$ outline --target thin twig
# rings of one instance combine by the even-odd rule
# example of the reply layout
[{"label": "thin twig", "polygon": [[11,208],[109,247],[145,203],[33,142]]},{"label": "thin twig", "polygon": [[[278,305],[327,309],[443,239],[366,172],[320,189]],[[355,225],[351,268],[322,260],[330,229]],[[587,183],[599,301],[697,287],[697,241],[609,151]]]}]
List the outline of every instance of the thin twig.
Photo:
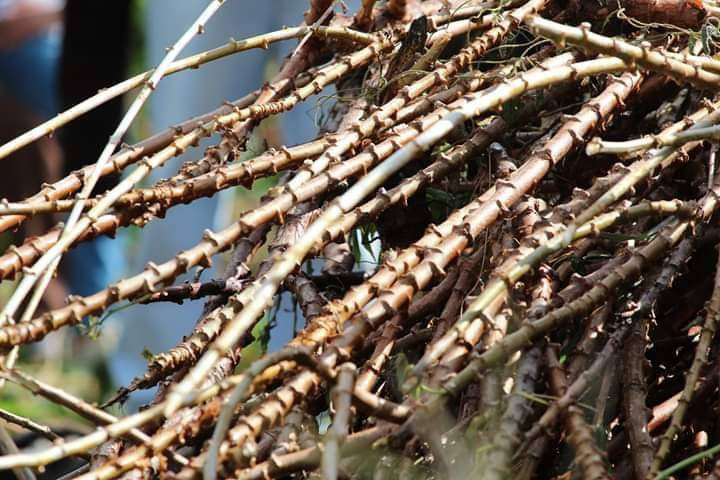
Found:
[{"label": "thin twig", "polygon": [[0,408],[0,418],[9,423],[17,425],[25,429],[39,434],[51,441],[59,440],[61,437],[53,431],[50,427],[43,425],[21,416],[20,416]]}]

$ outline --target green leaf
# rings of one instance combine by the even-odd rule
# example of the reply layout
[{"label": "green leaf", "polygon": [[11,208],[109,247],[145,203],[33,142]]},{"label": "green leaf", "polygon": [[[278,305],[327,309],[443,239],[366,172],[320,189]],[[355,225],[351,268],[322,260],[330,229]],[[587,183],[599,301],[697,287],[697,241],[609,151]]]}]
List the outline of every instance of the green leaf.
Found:
[{"label": "green leaf", "polygon": [[154,358],[155,354],[146,347],[142,350],[142,352],[141,353],[143,357],[147,362],[151,362]]}]

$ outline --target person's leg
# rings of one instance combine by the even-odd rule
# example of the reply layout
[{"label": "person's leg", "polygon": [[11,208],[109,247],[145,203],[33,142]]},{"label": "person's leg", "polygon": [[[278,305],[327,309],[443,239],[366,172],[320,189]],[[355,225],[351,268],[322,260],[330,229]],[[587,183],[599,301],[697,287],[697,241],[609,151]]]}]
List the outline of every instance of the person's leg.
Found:
[{"label": "person's leg", "polygon": [[[126,0],[111,2],[97,2],[93,0],[68,0],[64,16],[66,21],[59,80],[62,107],[68,108],[97,92],[125,79],[128,68],[128,48],[130,33],[130,2]],[[95,293],[124,274],[124,246],[121,239],[113,240],[107,237],[101,237],[70,250],[65,256],[62,271],[72,293],[83,295]],[[92,111],[70,123],[59,132],[65,155],[65,174],[86,165],[94,163],[122,116],[124,110],[121,97]],[[104,177],[96,189],[95,194],[115,185],[118,176]]]},{"label": "person's leg", "polygon": [[124,262],[124,244],[123,240],[101,236],[90,242],[79,245],[66,253],[64,257],[65,267],[63,271],[63,276],[73,294],[88,296],[106,287],[121,277],[126,270]]}]

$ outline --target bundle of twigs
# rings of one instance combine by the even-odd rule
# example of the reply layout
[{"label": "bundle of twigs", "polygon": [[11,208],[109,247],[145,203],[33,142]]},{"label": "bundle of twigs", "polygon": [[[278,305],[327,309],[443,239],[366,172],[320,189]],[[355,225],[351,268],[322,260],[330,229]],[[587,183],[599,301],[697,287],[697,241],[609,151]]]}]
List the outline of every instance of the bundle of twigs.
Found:
[{"label": "bundle of twigs", "polygon": [[[353,16],[335,12],[332,0],[311,0],[303,26],[272,32],[174,62],[174,57],[223,2],[214,1],[156,69],[107,90],[0,149],[3,157],[111,98],[147,83],[99,161],[20,202],[0,204],[0,229],[6,232],[37,213],[73,210],[69,221],[0,254],[0,279],[22,278],[0,317],[1,376],[82,415],[98,425],[92,434],[65,441],[41,424],[7,413],[4,420],[51,436],[54,446],[31,453],[13,452],[12,438],[0,429],[0,467],[25,476],[66,456],[90,457],[78,478],[297,478],[309,476],[367,478],[658,478],[719,475],[718,370],[716,328],[720,310],[717,214],[720,179],[714,174],[720,105],[713,91],[720,86],[720,63],[712,55],[713,6],[674,0],[628,0],[620,5],[540,0],[517,2],[366,0]],[[121,419],[13,368],[18,348],[122,302],[181,301],[208,297],[203,316],[181,344],[152,358],[146,370],[107,403],[119,401],[135,390],[160,386],[153,403]],[[285,171],[282,181],[224,231],[205,231],[197,245],[89,296],[68,298],[67,306],[33,318],[39,299],[64,250],[129,225],[145,226],[172,207]],[[162,76],[234,53],[291,38],[303,39],[273,80],[257,92],[132,146],[115,150],[135,112]],[[312,142],[268,151],[240,162],[238,154],[259,120],[289,110],[333,83],[340,93],[325,133]],[[307,325],[284,349],[267,353],[241,372],[236,370],[253,328],[284,290],[293,292]],[[219,142],[167,180],[139,189],[143,177],[207,136],[219,136]],[[368,274],[353,273],[352,247],[360,232],[378,232],[383,260]],[[172,285],[183,274],[234,248],[226,278],[201,283]],[[133,168],[117,186],[95,198],[88,196],[99,177]],[[302,266],[316,257],[326,259],[322,275],[308,276]],[[270,251],[255,270],[248,266],[265,243]],[[323,293],[331,286],[340,296],[332,301]]]}]

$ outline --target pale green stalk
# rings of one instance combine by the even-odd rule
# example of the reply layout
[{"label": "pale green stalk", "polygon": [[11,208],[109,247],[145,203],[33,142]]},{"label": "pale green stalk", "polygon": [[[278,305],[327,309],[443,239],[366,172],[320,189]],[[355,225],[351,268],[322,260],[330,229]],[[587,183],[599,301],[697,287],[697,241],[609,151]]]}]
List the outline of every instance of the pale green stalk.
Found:
[{"label": "pale green stalk", "polygon": [[536,34],[550,39],[561,45],[568,43],[600,53],[620,58],[644,68],[664,74],[683,83],[690,83],[703,88],[717,89],[720,84],[720,75],[683,62],[670,56],[663,52],[651,49],[650,43],[643,43],[639,46],[616,38],[612,38],[591,32],[589,23],[583,23],[578,27],[573,27],[550,21],[537,15],[531,15],[525,18],[525,23]]},{"label": "pale green stalk", "polygon": [[716,140],[720,138],[720,124],[707,127],[692,129],[680,133],[674,134],[642,137],[637,139],[623,142],[611,142],[595,139],[589,143],[586,152],[589,155],[604,154],[625,154],[647,149],[653,147],[679,147],[689,142],[709,140]]}]

